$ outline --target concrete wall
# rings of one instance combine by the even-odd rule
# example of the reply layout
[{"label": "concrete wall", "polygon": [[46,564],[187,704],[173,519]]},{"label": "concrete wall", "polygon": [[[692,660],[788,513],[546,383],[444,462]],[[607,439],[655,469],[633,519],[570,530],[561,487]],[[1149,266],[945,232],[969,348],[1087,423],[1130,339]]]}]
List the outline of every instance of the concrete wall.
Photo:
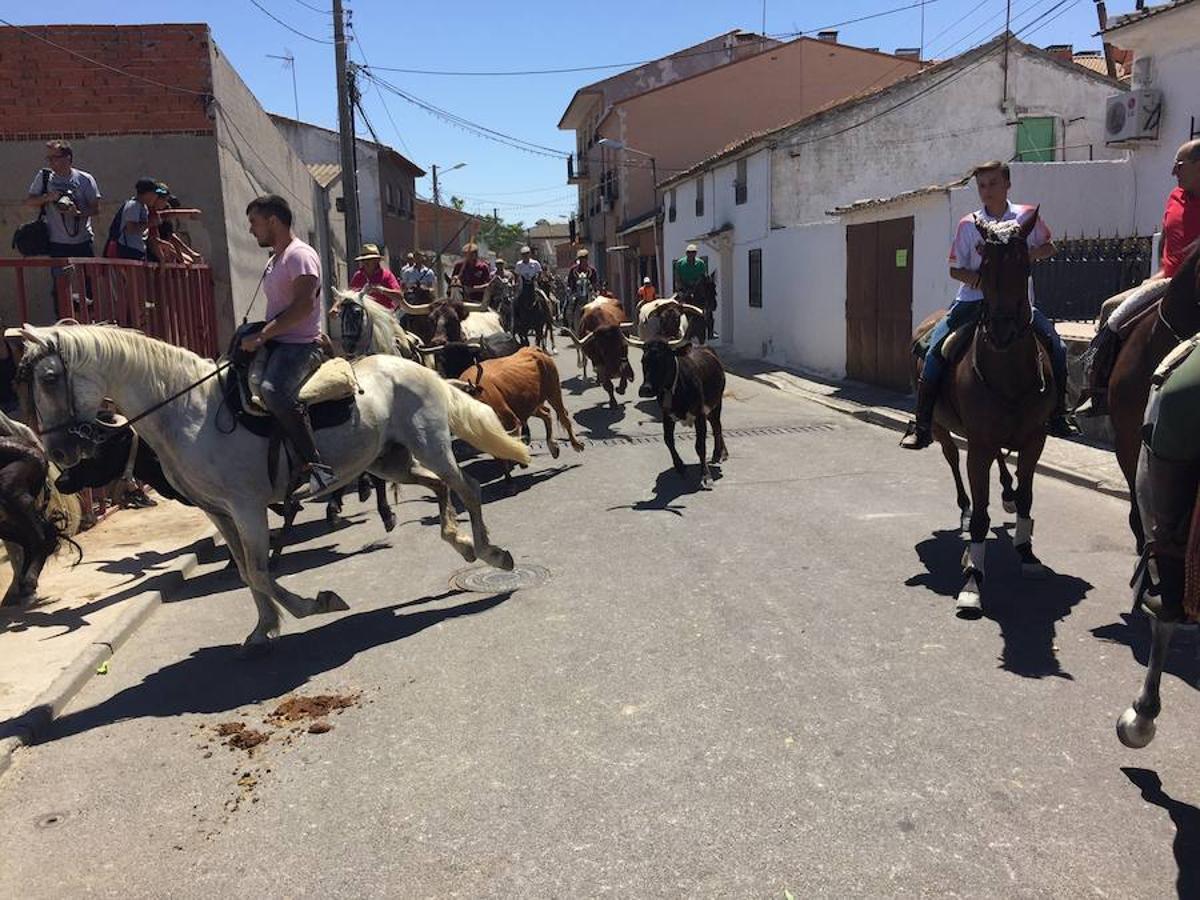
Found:
[{"label": "concrete wall", "polygon": [[[1124,152],[1106,149],[1103,142],[1104,101],[1118,88],[1078,67],[1078,74],[1043,57],[1014,49],[1010,55],[1009,86],[1015,105],[1009,112],[1000,108],[1003,78],[1001,55],[996,52],[967,72],[918,97],[916,92],[929,87],[929,79],[918,79],[862,104],[847,113],[807,126],[778,141],[773,156],[773,223],[780,226],[821,221],[829,209],[865,198],[892,196],[905,190],[951,180],[964,174],[975,163],[992,158],[1011,159],[1016,147],[1016,116],[1055,116],[1059,121],[1060,144],[1090,144],[1096,158],[1121,158]],[[1088,159],[1088,147],[1063,151],[1067,160]],[[868,124],[823,140],[813,140],[859,122]],[[918,98],[892,113],[882,113],[910,96]],[[931,79],[945,78],[936,72]]]},{"label": "concrete wall", "polygon": [[245,209],[250,200],[263,193],[277,193],[287,199],[294,213],[294,231],[300,238],[315,244],[324,257],[324,229],[319,219],[318,188],[306,166],[279,131],[216,45],[212,49],[213,84],[216,101],[216,133],[218,163],[223,191],[220,223],[212,216],[209,224],[224,231],[219,237],[228,248],[226,259],[213,258],[215,289],[220,342],[224,346],[236,325],[254,302],[250,318],[263,317],[265,300],[257,289],[268,255],[248,232]]}]

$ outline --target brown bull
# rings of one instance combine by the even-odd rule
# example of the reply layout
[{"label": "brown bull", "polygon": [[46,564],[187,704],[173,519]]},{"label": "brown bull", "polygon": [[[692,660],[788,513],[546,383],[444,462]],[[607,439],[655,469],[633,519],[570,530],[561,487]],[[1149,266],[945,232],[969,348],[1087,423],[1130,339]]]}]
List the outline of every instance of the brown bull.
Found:
[{"label": "brown bull", "polygon": [[[580,453],[584,448],[577,438],[563,402],[559,373],[553,359],[539,348],[523,347],[511,356],[484,360],[467,368],[451,383],[492,408],[497,414],[503,427],[510,432],[518,433],[532,415],[540,419],[545,424],[547,445],[552,457],[558,458],[560,450],[553,437],[550,411],[549,407],[553,409],[574,450]],[[505,479],[510,479],[512,466],[509,462],[505,469]]]},{"label": "brown bull", "polygon": [[615,392],[623,395],[634,376],[628,357],[628,347],[622,327],[626,320],[620,301],[613,297],[603,296],[585,305],[581,311],[578,336],[572,332],[571,337],[582,356],[582,372],[586,378],[586,364],[589,360],[593,365],[596,375],[608,394],[611,408],[617,408],[617,403],[614,393],[613,379],[619,379]]}]

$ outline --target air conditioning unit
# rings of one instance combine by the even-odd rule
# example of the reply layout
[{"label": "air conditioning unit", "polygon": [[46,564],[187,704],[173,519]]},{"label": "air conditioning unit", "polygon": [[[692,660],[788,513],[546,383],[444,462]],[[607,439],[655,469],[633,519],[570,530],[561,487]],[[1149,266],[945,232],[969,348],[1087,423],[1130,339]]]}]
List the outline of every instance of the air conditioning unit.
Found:
[{"label": "air conditioning unit", "polygon": [[1108,145],[1157,139],[1162,115],[1162,95],[1160,90],[1149,89],[1128,92],[1110,97],[1106,103],[1105,128],[1105,140]]}]

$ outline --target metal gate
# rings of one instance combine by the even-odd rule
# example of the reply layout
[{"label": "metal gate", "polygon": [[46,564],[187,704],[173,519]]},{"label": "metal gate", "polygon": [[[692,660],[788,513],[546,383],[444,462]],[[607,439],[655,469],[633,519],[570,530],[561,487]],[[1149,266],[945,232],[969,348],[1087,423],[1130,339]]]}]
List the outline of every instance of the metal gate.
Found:
[{"label": "metal gate", "polygon": [[1036,304],[1051,320],[1088,321],[1098,318],[1102,304],[1108,298],[1138,284],[1150,275],[1151,267],[1151,239],[1143,237],[1056,241],[1057,252],[1054,257],[1033,263],[1032,272]]}]

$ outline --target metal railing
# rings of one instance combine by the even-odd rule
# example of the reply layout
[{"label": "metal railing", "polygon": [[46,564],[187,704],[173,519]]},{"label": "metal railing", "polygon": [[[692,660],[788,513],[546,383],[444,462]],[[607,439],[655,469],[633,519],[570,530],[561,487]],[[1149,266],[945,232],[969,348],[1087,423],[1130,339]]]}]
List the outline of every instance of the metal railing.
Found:
[{"label": "metal railing", "polygon": [[[138,329],[149,335],[208,357],[217,356],[217,327],[212,275],[208,265],[157,264],[138,261],[100,258],[38,258],[0,259],[0,298],[15,300],[16,313],[20,323],[46,325],[66,317],[84,324],[105,322]],[[53,291],[53,315],[47,320],[47,302],[39,303],[35,292],[43,289]],[[39,275],[48,271],[49,278]]]},{"label": "metal railing", "polygon": [[1065,321],[1089,321],[1097,318],[1104,300],[1140,283],[1150,275],[1153,240],[1147,236],[1129,238],[1056,240],[1057,251],[1053,257],[1035,262],[1031,268],[1037,305],[1050,319]]}]

